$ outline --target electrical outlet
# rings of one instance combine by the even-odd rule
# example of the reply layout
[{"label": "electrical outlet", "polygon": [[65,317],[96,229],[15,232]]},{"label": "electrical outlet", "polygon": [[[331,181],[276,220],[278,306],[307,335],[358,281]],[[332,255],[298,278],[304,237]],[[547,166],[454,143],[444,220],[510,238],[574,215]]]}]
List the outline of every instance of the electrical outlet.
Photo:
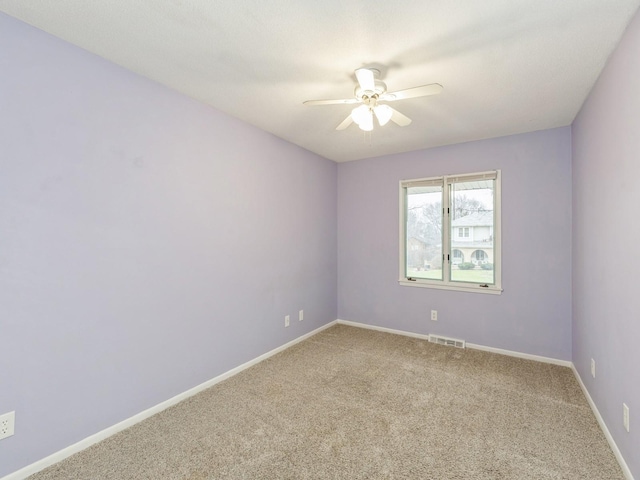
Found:
[{"label": "electrical outlet", "polygon": [[303,310],[299,310],[299,321],[303,321],[304,317],[304,312]]},{"label": "electrical outlet", "polygon": [[290,323],[290,317],[291,316],[287,315],[285,317],[285,327],[289,327]]},{"label": "electrical outlet", "polygon": [[15,411],[0,415],[0,439],[2,439],[14,435],[15,421]]},{"label": "electrical outlet", "polygon": [[437,310],[431,310],[431,319],[432,321],[436,321],[438,320],[437,315]]},{"label": "electrical outlet", "polygon": [[630,428],[630,423],[629,425],[630,420],[629,415],[629,408],[624,402],[623,405],[623,425],[627,432],[629,432]]},{"label": "electrical outlet", "polygon": [[594,379],[596,375],[596,366],[595,361],[592,357],[591,362],[591,374]]}]

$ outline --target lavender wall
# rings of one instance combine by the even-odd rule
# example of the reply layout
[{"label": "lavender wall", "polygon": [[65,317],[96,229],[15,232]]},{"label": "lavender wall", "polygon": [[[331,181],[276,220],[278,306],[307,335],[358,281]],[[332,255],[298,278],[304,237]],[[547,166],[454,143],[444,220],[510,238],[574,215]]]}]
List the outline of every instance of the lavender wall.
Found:
[{"label": "lavender wall", "polygon": [[[640,15],[637,14],[608,63],[573,125],[573,362],[634,476],[640,477],[640,382],[640,350],[637,345],[640,338],[640,296],[638,292],[638,249],[640,237],[640,223],[637,216],[640,203],[640,87]],[[629,434],[623,429],[622,402],[630,407],[631,428]],[[590,377],[590,358],[596,361],[596,379]]]},{"label": "lavender wall", "polygon": [[[336,168],[335,164],[129,72],[0,13],[0,323],[0,413],[16,410],[16,434],[0,444],[0,477],[44,457],[336,319]],[[285,314],[297,319],[298,309],[305,309],[305,320],[284,328]]]},{"label": "lavender wall", "polygon": [[[435,333],[467,340],[472,343],[566,360],[571,359],[571,249],[571,208],[570,129],[565,128],[494,139],[340,164],[338,171],[338,317],[342,319],[418,333]],[[399,215],[399,180],[487,170],[502,169],[503,291],[501,296],[398,286]],[[438,322],[430,321],[430,309],[438,309]]]}]

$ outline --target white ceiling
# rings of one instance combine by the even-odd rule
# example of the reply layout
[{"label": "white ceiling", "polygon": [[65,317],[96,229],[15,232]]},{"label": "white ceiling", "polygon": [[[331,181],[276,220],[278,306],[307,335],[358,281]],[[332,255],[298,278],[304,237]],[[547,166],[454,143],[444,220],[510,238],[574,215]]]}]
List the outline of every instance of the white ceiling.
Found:
[{"label": "white ceiling", "polygon": [[[568,125],[572,121],[639,5],[639,0],[267,0],[0,0],[0,10],[116,63],[330,159],[344,161]],[[391,91],[437,82],[445,87],[441,95],[397,101],[392,106],[413,119],[413,124],[403,128],[391,123],[366,135],[353,124],[343,132],[334,129],[351,111],[351,105],[303,106],[305,99],[351,98],[356,81],[353,71],[362,66],[376,67]]]}]

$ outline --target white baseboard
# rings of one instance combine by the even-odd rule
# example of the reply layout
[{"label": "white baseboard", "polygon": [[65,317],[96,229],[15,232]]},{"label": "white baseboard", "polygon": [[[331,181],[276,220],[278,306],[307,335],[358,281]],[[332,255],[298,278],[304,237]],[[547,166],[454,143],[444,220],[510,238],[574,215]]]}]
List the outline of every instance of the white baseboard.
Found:
[{"label": "white baseboard", "polygon": [[201,384],[156,405],[80,441],[44,458],[6,476],[0,480],[21,480],[40,471],[113,435],[140,422],[216,384],[231,377],[252,366],[276,354],[281,352],[302,341],[334,325],[338,321],[333,321],[245,363]]},{"label": "white baseboard", "polygon": [[573,364],[571,361],[564,360],[548,357],[530,354],[507,350],[470,343],[466,342],[467,349],[468,348],[515,357],[545,363],[557,365],[571,368]]},{"label": "white baseboard", "polygon": [[428,335],[410,332],[383,327],[365,324],[361,323],[338,319],[336,323],[354,327],[361,328],[405,336],[426,340],[430,339]]},{"label": "white baseboard", "polygon": [[[469,348],[499,354],[546,363],[568,367],[572,367],[572,362],[553,358],[529,354],[497,348],[474,344],[466,342],[466,347]],[[344,320],[337,320],[337,323],[356,327],[374,330],[389,333],[427,340],[429,339],[429,334],[421,334],[399,330],[392,329],[384,327],[375,326]]]},{"label": "white baseboard", "polygon": [[574,365],[572,363],[571,367],[576,378],[597,420],[599,425],[605,436],[627,480],[635,480],[620,451],[597,408],[578,372]]}]

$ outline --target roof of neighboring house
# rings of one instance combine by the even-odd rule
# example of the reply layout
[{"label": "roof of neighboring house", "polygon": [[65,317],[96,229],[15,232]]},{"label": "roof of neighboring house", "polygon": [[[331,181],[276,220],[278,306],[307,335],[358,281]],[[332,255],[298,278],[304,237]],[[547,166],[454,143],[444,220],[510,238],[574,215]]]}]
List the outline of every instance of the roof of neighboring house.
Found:
[{"label": "roof of neighboring house", "polygon": [[482,211],[480,212],[476,212],[466,216],[460,217],[452,221],[452,227],[471,226],[493,226],[493,211]]}]

